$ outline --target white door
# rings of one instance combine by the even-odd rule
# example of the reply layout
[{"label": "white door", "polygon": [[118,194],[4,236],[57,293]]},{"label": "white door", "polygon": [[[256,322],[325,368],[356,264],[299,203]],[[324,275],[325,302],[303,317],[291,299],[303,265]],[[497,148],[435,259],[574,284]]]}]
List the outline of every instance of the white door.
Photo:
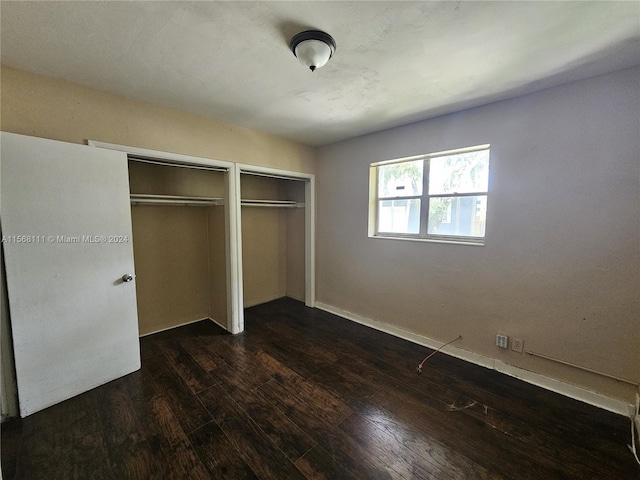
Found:
[{"label": "white door", "polygon": [[20,413],[23,417],[132,372],[140,368],[137,314],[134,281],[123,282],[123,275],[134,273],[127,161],[125,153],[1,132],[1,221]]}]

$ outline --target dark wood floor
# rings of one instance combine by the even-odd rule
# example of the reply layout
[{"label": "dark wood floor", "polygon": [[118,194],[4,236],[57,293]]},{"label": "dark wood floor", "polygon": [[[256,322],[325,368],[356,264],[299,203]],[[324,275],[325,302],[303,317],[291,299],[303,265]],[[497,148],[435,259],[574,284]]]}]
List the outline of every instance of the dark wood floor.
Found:
[{"label": "dark wood floor", "polygon": [[439,354],[425,364],[423,375],[417,375],[414,368],[430,350],[285,299],[246,310],[246,333],[230,336],[209,321],[142,338],[142,370],[21,420],[2,424],[2,466],[4,479],[278,479],[639,479],[640,471],[626,445],[630,442],[629,420],[540,389],[500,374]]}]

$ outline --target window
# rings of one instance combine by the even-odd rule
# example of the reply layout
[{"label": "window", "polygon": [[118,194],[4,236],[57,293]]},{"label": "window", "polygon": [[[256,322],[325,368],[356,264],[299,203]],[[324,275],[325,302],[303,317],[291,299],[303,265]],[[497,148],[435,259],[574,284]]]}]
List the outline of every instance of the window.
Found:
[{"label": "window", "polygon": [[484,244],[488,189],[489,167],[489,144],[458,150],[431,154],[410,158],[372,164],[370,172],[370,236],[446,241],[479,244]]}]

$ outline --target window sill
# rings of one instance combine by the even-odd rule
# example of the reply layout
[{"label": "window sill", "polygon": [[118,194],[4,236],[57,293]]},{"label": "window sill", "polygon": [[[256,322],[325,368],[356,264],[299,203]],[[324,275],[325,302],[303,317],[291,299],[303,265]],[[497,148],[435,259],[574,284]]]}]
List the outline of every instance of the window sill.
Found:
[{"label": "window sill", "polygon": [[482,247],[485,246],[485,242],[477,240],[467,241],[460,240],[456,239],[450,239],[452,240],[437,238],[428,238],[412,237],[404,236],[382,235],[371,235],[370,233],[369,238],[375,239],[396,240],[409,241],[431,243],[448,244],[457,245],[474,246],[478,246]]}]

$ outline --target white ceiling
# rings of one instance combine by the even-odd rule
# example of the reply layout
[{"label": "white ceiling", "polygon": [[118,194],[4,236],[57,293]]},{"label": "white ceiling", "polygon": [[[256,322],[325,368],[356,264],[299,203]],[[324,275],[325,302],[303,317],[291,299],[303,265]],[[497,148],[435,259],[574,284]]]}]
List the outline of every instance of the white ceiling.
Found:
[{"label": "white ceiling", "polygon": [[[1,62],[10,66],[63,79],[113,93],[210,117],[314,145],[320,145],[640,64],[640,2],[454,2],[378,2],[212,2],[1,2]],[[323,29],[335,38],[338,50],[328,64],[313,74],[301,65],[287,47],[291,36],[305,29]]]}]

